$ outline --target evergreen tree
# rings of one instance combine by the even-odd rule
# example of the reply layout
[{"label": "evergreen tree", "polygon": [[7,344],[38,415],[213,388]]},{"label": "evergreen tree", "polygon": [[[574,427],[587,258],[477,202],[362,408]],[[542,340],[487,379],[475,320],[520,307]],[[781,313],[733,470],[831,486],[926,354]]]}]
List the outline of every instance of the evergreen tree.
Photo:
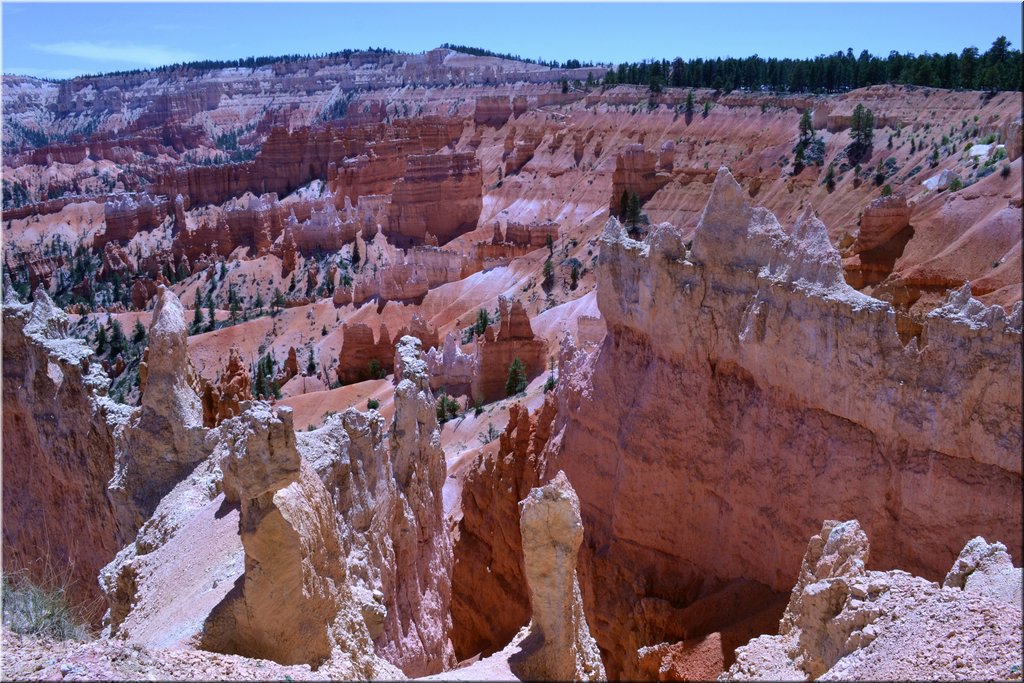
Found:
[{"label": "evergreen tree", "polygon": [[106,350],[108,341],[106,328],[103,324],[98,324],[96,335],[96,351],[97,355],[102,355]]},{"label": "evergreen tree", "polygon": [[485,333],[487,328],[491,321],[487,311],[485,308],[481,308],[478,312],[476,321],[474,325],[474,332],[476,337],[482,337]]},{"label": "evergreen tree", "polygon": [[629,226],[633,228],[637,227],[641,220],[641,206],[640,199],[636,192],[630,192],[626,213],[626,221]]},{"label": "evergreen tree", "polygon": [[512,396],[526,390],[527,383],[525,364],[517,357],[512,362],[509,367],[506,385],[506,395]]},{"label": "evergreen tree", "polygon": [[112,358],[122,353],[126,346],[127,342],[119,321],[115,320],[111,322],[110,341],[110,355]]},{"label": "evergreen tree", "polygon": [[313,376],[316,372],[316,364],[313,350],[314,349],[310,348],[306,372],[307,376]]},{"label": "evergreen tree", "polygon": [[204,319],[201,307],[197,300],[192,325],[192,334],[196,334],[201,331],[204,323]]},{"label": "evergreen tree", "polygon": [[825,181],[826,186],[829,192],[832,192],[835,188],[835,172],[834,165],[830,164],[827,169]]},{"label": "evergreen tree", "polygon": [[687,95],[685,107],[685,111],[686,115],[691,117],[694,113],[695,102],[694,101],[694,95],[693,90],[690,90]]},{"label": "evergreen tree", "polygon": [[212,296],[208,294],[207,299],[208,318],[207,323],[207,331],[214,331],[216,328],[216,321],[214,303]]},{"label": "evergreen tree", "polygon": [[814,131],[811,115],[809,110],[805,110],[799,122],[799,138],[805,145],[810,142],[813,137]]},{"label": "evergreen tree", "polygon": [[545,289],[550,289],[554,283],[554,267],[552,259],[549,258],[545,260],[543,268],[543,276],[542,287]]},{"label": "evergreen tree", "polygon": [[357,267],[360,261],[360,255],[358,245],[358,238],[353,243],[353,247],[352,251],[351,262],[354,269]]},{"label": "evergreen tree", "polygon": [[146,337],[146,330],[139,319],[137,318],[133,329],[132,341],[135,345],[142,343]]}]

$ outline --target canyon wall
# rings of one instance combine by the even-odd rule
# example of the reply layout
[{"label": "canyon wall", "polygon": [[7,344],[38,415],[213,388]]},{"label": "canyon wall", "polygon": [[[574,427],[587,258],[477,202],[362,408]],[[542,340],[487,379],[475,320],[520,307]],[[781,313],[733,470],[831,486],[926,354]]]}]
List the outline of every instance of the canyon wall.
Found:
[{"label": "canyon wall", "polygon": [[413,156],[409,157],[405,175],[394,186],[389,213],[389,228],[394,242],[400,246],[424,244],[428,233],[436,239],[438,244],[443,244],[463,233],[475,229],[482,209],[482,174],[480,164],[473,153],[457,153]]},{"label": "canyon wall", "polygon": [[123,408],[104,396],[110,382],[94,358],[92,349],[80,340],[68,336],[68,318],[41,289],[36,291],[34,303],[27,307],[8,297],[3,304],[3,564],[6,577],[24,571],[29,579],[51,590],[63,586],[72,605],[83,606],[89,619],[97,623],[102,611],[96,575],[123,543],[123,534],[119,532],[114,507],[107,493],[107,484],[114,472],[114,438],[107,417]]},{"label": "canyon wall", "polygon": [[797,573],[802,542],[827,518],[857,518],[877,541],[874,559],[934,578],[942,575],[967,539],[977,534],[1008,540],[1013,554],[1020,554],[1021,520],[1020,305],[1009,316],[999,307],[986,308],[964,288],[928,317],[920,336],[901,344],[890,305],[858,293],[844,283],[841,262],[821,222],[806,212],[792,229],[782,228],[767,210],[749,208],[739,185],[722,169],[689,250],[673,225],[659,225],[644,244],[630,240],[616,220],[610,220],[602,240],[597,293],[608,333],[591,366],[591,387],[569,397],[561,461],[580,496],[587,536],[580,565],[588,614],[611,677],[636,675],[636,648],[665,639],[644,626],[735,578],[751,579],[775,591],[787,591]]}]

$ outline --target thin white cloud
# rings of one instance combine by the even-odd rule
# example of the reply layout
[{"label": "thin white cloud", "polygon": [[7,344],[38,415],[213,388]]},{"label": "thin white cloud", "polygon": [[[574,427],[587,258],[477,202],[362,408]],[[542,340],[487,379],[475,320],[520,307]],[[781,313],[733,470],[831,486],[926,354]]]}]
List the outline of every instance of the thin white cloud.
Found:
[{"label": "thin white cloud", "polygon": [[198,60],[200,55],[190,52],[170,49],[156,45],[142,45],[98,43],[86,41],[68,41],[44,44],[31,43],[31,48],[39,52],[100,62],[114,62],[152,66],[156,66]]}]

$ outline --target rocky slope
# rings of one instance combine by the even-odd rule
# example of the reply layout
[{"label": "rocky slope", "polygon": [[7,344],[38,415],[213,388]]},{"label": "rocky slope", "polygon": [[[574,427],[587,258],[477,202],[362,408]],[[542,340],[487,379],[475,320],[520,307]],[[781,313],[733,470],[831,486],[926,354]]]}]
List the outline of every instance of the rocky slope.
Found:
[{"label": "rocky slope", "polygon": [[[5,138],[4,183],[29,204],[4,210],[4,562],[38,581],[70,571],[73,602],[92,606],[99,642],[62,645],[4,634],[4,672],[56,676],[63,656],[73,676],[244,674],[299,677],[713,678],[719,675],[880,676],[950,672],[970,635],[1005,646],[1014,616],[990,600],[1019,591],[1010,561],[975,536],[1001,540],[1014,558],[1021,553],[1021,160],[1019,99],[997,94],[886,86],[824,96],[694,90],[700,115],[685,115],[686,90],[559,84],[587,74],[441,51],[417,55],[358,53],[256,68],[98,77],[53,84],[5,76]],[[831,571],[803,545],[829,519],[856,519],[875,542],[869,558],[860,531],[842,534],[857,562]],[[949,662],[923,655],[954,607],[971,615]],[[849,128],[852,108],[862,102],[875,112],[874,140],[855,162]],[[815,131],[799,166],[794,158],[801,113],[811,111]],[[834,591],[878,579],[888,587],[874,602]],[[1007,659],[969,660],[976,675],[998,676]],[[634,192],[642,216],[625,227],[616,219]],[[508,396],[510,366],[523,362],[525,389]],[[889,623],[901,614],[917,614],[906,631]],[[909,638],[906,658],[892,648]]]},{"label": "rocky slope", "polygon": [[604,233],[597,299],[609,331],[601,350],[592,358],[591,391],[571,400],[560,462],[579,493],[588,535],[583,566],[589,568],[588,612],[596,614],[595,636],[605,652],[610,675],[635,675],[635,650],[667,635],[655,631],[642,643],[645,623],[658,624],[657,613],[682,607],[730,580],[744,577],[781,592],[796,573],[797,539],[823,515],[854,516],[880,539],[873,557],[937,579],[972,532],[1006,539],[1019,554],[1020,514],[1000,515],[999,509],[1020,510],[1020,304],[1011,313],[979,303],[965,287],[929,316],[920,337],[904,345],[898,338],[892,306],[859,293],[844,283],[841,262],[820,221],[807,211],[793,228],[782,228],[769,211],[749,208],[739,186],[723,168],[690,247],[673,225],[659,225],[644,243],[632,241],[614,219]]}]

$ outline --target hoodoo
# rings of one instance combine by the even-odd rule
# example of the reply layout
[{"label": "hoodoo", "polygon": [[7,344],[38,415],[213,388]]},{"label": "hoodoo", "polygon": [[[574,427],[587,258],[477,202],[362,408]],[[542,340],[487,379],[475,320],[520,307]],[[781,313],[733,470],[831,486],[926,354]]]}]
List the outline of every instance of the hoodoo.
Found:
[{"label": "hoodoo", "polygon": [[[8,679],[373,680],[661,680],[1021,678],[1024,497],[1022,182],[1019,37],[984,34],[1020,19],[995,6],[892,16],[933,42],[924,54],[834,51],[809,59],[735,57],[758,41],[711,4],[579,10],[588,21],[613,16],[616,35],[642,36],[655,59],[635,63],[549,62],[449,43],[421,53],[323,47],[326,26],[389,26],[372,6],[261,7],[263,23],[306,38],[319,54],[211,60],[204,27],[258,55],[244,7],[233,23],[199,3],[172,37],[155,8],[141,11],[155,46],[198,62],[102,65],[125,17],[100,3],[69,24],[67,9],[30,3],[4,16],[4,57],[48,77],[3,75],[3,611],[0,674]],[[826,26],[836,45],[857,45],[864,12],[837,6],[829,19],[781,5],[770,10],[778,26]],[[651,22],[716,33],[723,55],[671,59]],[[451,27],[495,23],[488,7],[438,5],[420,31],[440,45]],[[514,8],[515,22],[545,31],[565,24],[543,3]],[[985,43],[950,44],[933,21],[971,28]],[[88,76],[55,67],[68,50],[97,57]]]}]

